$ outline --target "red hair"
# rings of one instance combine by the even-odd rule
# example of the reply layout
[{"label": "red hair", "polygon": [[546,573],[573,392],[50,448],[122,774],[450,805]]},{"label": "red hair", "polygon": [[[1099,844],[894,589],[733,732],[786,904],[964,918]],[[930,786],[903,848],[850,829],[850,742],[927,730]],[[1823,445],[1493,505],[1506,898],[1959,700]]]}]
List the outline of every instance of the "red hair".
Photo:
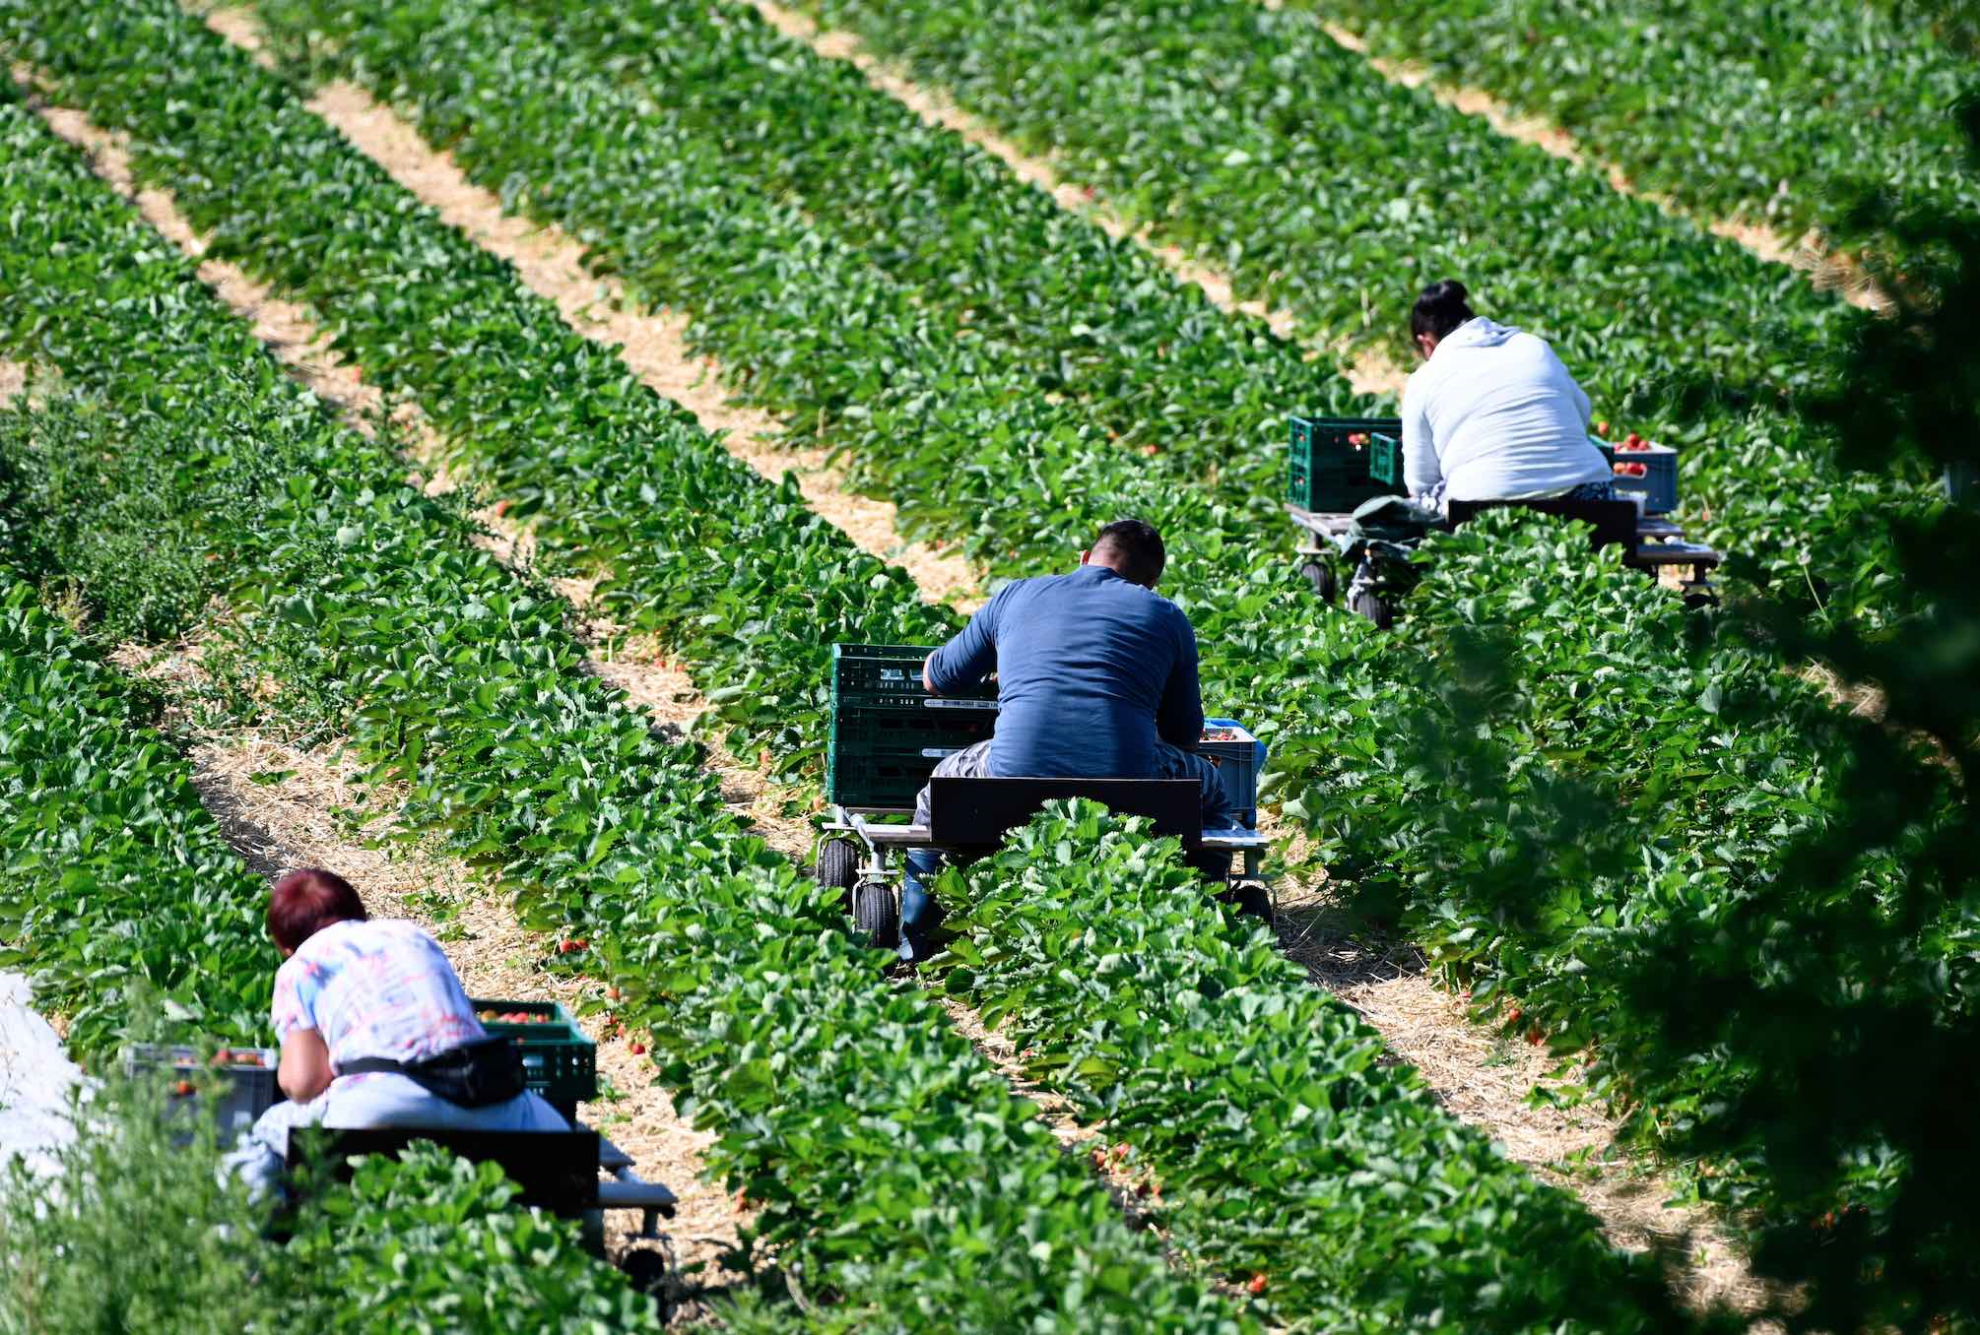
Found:
[{"label": "red hair", "polygon": [[365,921],[368,915],[355,889],[343,878],[332,872],[320,869],[303,869],[287,873],[277,881],[271,892],[266,917],[268,933],[282,949],[293,952],[318,931],[339,921]]}]

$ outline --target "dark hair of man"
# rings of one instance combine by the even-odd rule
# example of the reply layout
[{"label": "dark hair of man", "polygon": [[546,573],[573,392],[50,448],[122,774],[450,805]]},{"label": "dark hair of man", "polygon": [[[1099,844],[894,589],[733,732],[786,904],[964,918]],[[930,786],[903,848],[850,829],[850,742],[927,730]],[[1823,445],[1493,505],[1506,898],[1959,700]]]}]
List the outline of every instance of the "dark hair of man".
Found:
[{"label": "dark hair of man", "polygon": [[1441,280],[1423,289],[1413,306],[1410,322],[1412,338],[1428,334],[1440,341],[1456,328],[1476,317],[1468,302],[1468,293],[1463,284],[1454,280]]},{"label": "dark hair of man", "polygon": [[330,871],[312,868],[293,871],[282,877],[272,888],[266,916],[266,924],[271,937],[282,949],[293,952],[318,931],[338,921],[366,921],[367,913],[355,889],[343,878]]},{"label": "dark hair of man", "polygon": [[1114,570],[1129,581],[1152,589],[1157,583],[1166,563],[1166,552],[1162,538],[1154,527],[1138,519],[1124,519],[1110,523],[1102,529],[1090,547],[1090,559]]}]

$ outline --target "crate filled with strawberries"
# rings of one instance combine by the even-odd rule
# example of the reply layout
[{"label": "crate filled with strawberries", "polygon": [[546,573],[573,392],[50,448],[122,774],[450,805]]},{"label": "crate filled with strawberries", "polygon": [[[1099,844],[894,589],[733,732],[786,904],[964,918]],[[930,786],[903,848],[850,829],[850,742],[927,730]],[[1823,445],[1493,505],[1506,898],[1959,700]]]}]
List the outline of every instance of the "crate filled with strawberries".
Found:
[{"label": "crate filled with strawberries", "polygon": [[471,999],[478,1020],[490,1035],[513,1037],[521,1048],[527,1086],[565,1114],[571,1116],[576,1103],[592,1100],[597,1095],[596,1048],[569,1011],[556,1002]]},{"label": "crate filled with strawberries", "polygon": [[1646,514],[1666,514],[1677,508],[1677,451],[1672,447],[1652,443],[1631,431],[1622,442],[1612,445],[1600,439],[1594,442],[1610,462],[1613,474],[1612,494],[1626,498],[1641,498]]}]

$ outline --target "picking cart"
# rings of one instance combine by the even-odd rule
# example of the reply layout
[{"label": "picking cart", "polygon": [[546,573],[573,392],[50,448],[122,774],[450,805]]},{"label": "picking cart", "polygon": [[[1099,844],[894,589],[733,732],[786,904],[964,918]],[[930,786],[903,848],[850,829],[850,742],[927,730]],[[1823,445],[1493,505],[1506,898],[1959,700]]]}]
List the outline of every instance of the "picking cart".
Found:
[{"label": "picking cart", "polygon": [[[1009,829],[1022,824],[1048,800],[1089,796],[1121,814],[1151,817],[1157,834],[1177,836],[1200,869],[1227,882],[1233,900],[1255,908],[1265,902],[1259,869],[1267,839],[1256,830],[1256,786],[1262,748],[1245,728],[1222,721],[1208,728],[1197,752],[1213,760],[1243,825],[1221,830],[1202,829],[1200,789],[1194,780],[930,778],[942,758],[991,736],[998,707],[993,685],[963,696],[936,697],[924,689],[920,674],[930,647],[843,645],[833,647],[833,706],[828,758],[828,815],[815,862],[818,883],[841,891],[856,926],[881,945],[892,946],[899,931],[899,887],[906,853],[932,848],[964,860],[992,852]],[[929,823],[914,824],[917,794],[930,785]]]},{"label": "picking cart", "polygon": [[[470,999],[487,1032],[515,1038],[521,1048],[526,1084],[573,1124],[570,1132],[477,1132],[409,1127],[350,1130],[310,1129],[330,1152],[338,1172],[347,1175],[349,1155],[394,1153],[417,1141],[430,1141],[470,1159],[497,1162],[522,1188],[520,1202],[583,1220],[587,1243],[602,1252],[605,1210],[639,1210],[643,1218],[639,1238],[663,1241],[657,1220],[674,1216],[678,1198],[668,1187],[638,1177],[631,1157],[601,1134],[576,1120],[577,1104],[597,1099],[595,1046],[564,1007],[554,1002]],[[201,1116],[209,1099],[221,1138],[231,1143],[282,1096],[275,1082],[280,1053],[272,1048],[222,1047],[208,1055],[191,1046],[135,1045],[124,1054],[127,1075],[151,1075],[168,1082],[173,1118]],[[664,1260],[649,1252],[628,1252],[647,1273],[634,1276],[643,1283],[656,1278]],[[298,1167],[302,1148],[291,1140],[289,1163]]]},{"label": "picking cart", "polygon": [[[1419,577],[1410,561],[1415,539],[1370,537],[1360,531],[1353,511],[1371,499],[1403,493],[1399,419],[1326,419],[1290,417],[1287,514],[1299,531],[1298,555],[1301,573],[1326,602],[1344,598],[1349,610],[1385,629],[1392,625],[1398,600]],[[1610,461],[1616,478],[1607,501],[1451,502],[1446,523],[1454,528],[1484,509],[1513,505],[1589,522],[1594,528],[1591,546],[1626,545],[1622,564],[1669,580],[1691,602],[1716,602],[1710,574],[1724,559],[1714,548],[1685,540],[1683,527],[1669,517],[1677,504],[1676,450],[1631,439],[1618,447],[1592,440]]]}]

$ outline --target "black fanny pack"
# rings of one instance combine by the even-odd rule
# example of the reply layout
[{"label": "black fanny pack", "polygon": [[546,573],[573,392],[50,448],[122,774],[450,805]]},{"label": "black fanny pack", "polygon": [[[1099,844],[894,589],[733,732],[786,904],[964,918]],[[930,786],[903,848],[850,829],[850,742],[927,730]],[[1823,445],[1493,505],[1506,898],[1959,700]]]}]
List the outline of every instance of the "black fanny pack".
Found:
[{"label": "black fanny pack", "polygon": [[337,1066],[338,1076],[368,1073],[394,1073],[404,1075],[429,1092],[458,1106],[476,1108],[505,1102],[526,1092],[521,1048],[512,1037],[492,1036],[475,1040],[415,1062],[402,1062],[385,1058],[360,1058]]}]

